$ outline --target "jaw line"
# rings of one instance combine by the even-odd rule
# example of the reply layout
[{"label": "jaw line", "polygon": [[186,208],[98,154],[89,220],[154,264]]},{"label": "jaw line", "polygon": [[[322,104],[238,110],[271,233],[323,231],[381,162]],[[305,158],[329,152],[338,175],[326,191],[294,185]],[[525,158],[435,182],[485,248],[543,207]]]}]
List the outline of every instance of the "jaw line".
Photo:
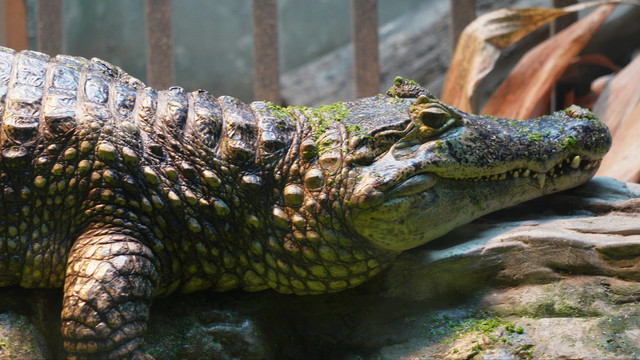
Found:
[{"label": "jaw line", "polygon": [[[527,178],[532,179],[531,185],[535,186],[536,182],[541,195],[572,187],[558,182],[570,178],[572,174],[580,178],[593,176],[602,159],[590,160],[587,155],[571,155],[560,159],[545,166],[539,162],[533,162],[523,167],[514,167],[509,170],[502,172],[485,173],[475,177],[467,176],[457,176],[453,173],[447,173],[439,169],[437,165],[424,166],[424,159],[420,161],[406,161],[398,160],[388,153],[378,161],[378,167],[369,169],[363,180],[357,186],[350,201],[358,208],[364,210],[376,207],[388,201],[405,196],[411,196],[428,190],[442,181],[449,181],[468,184],[476,183],[480,186],[486,183],[494,184],[518,178]],[[572,182],[575,187],[585,181]],[[544,186],[556,183],[560,185],[559,189],[553,185]],[[423,168],[416,172],[415,168]]]},{"label": "jaw line", "polygon": [[557,176],[540,187],[537,178],[511,178],[504,181],[488,181],[476,183],[467,179],[459,180],[428,174],[435,179],[434,185],[421,191],[407,191],[413,186],[404,187],[404,183],[397,184],[378,205],[359,209],[353,212],[352,224],[358,233],[374,244],[388,250],[403,251],[425,244],[449,232],[454,228],[492,212],[544,195],[568,189],[583,183],[593,176],[597,168],[593,167],[585,171],[577,170],[575,174],[566,173],[562,176]]},{"label": "jaw line", "polygon": [[573,155],[559,161],[554,165],[545,171],[538,171],[525,167],[516,168],[500,173],[492,173],[475,177],[459,177],[442,175],[435,172],[422,172],[414,174],[405,180],[392,185],[387,185],[387,190],[382,190],[387,193],[387,198],[391,198],[410,195],[425,191],[434,186],[441,180],[457,181],[469,183],[474,182],[482,183],[485,182],[495,182],[520,178],[528,178],[536,180],[541,190],[551,180],[558,178],[568,178],[573,174],[579,171],[583,174],[592,176],[600,165],[601,160],[584,160],[578,155]]}]

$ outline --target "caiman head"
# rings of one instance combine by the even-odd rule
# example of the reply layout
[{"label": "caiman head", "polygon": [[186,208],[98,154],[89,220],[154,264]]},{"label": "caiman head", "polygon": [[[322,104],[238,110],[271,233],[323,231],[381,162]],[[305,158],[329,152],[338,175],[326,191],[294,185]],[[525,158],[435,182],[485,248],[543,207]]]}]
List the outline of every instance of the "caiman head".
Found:
[{"label": "caiman head", "polygon": [[424,244],[459,226],[483,215],[528,200],[583,184],[593,176],[612,141],[607,127],[588,110],[575,106],[548,116],[529,120],[516,120],[468,114],[443,103],[419,86],[399,80],[386,96],[364,99],[347,104],[348,115],[343,121],[349,133],[347,162],[349,169],[344,203],[350,214],[346,220],[350,228],[377,246],[394,251],[401,251]]}]

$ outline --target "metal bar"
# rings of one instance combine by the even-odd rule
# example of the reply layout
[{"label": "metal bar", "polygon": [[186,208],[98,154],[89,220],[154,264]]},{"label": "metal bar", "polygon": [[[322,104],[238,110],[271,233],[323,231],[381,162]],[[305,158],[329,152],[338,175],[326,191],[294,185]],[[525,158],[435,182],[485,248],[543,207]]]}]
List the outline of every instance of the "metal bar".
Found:
[{"label": "metal bar", "polygon": [[62,0],[38,0],[36,12],[37,14],[37,50],[53,56],[64,52],[63,31],[63,21]]},{"label": "metal bar", "polygon": [[[576,12],[574,12],[560,17],[551,22],[549,32],[550,36],[554,35],[566,28],[578,20],[578,16]],[[552,112],[564,106],[564,97],[566,94],[566,90],[562,92],[562,88],[558,86],[554,86],[551,91],[549,105],[549,112]],[[558,8],[576,4],[578,0],[552,0],[552,6]]]},{"label": "metal bar", "polygon": [[279,77],[279,58],[278,35],[277,8],[277,0],[252,0],[253,51],[254,55],[254,98],[258,100],[267,100],[279,105],[281,104]]},{"label": "metal bar", "polygon": [[450,34],[450,39],[452,46],[452,53],[454,50],[460,35],[466,26],[476,18],[476,0],[450,0],[450,15],[451,23]]},{"label": "metal bar", "polygon": [[[572,13],[562,16],[554,20],[551,24],[550,30],[550,34],[553,35],[559,32],[568,27],[573,23],[577,21],[578,17],[577,11]],[[552,0],[552,7],[559,8],[575,4],[579,1],[576,0]]]},{"label": "metal bar", "polygon": [[379,67],[378,40],[378,29],[377,0],[352,0],[352,39],[354,51],[354,71],[355,77],[356,97],[363,97],[376,95],[379,91],[380,82]]},{"label": "metal bar", "polygon": [[150,86],[159,89],[166,89],[174,84],[173,56],[172,45],[171,10],[170,0],[145,0],[145,15],[147,35],[147,81]]},{"label": "metal bar", "polygon": [[6,0],[5,3],[6,38],[8,46],[13,49],[19,51],[28,49],[27,21],[26,18],[26,3],[22,0]]}]

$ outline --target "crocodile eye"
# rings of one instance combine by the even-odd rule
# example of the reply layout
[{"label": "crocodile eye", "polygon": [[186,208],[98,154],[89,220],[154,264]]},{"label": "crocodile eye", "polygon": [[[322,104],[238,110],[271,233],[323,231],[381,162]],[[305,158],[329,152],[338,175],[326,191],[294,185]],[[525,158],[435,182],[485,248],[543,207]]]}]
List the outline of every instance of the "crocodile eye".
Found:
[{"label": "crocodile eye", "polygon": [[437,129],[443,126],[447,121],[449,117],[449,114],[440,108],[436,107],[431,107],[421,111],[418,117],[418,121],[420,126],[424,126],[432,128]]},{"label": "crocodile eye", "polygon": [[424,138],[428,138],[433,137],[445,131],[456,124],[459,120],[459,116],[441,105],[436,103],[427,104],[419,103],[419,101],[411,111],[411,116],[413,123],[417,128],[421,137]]}]

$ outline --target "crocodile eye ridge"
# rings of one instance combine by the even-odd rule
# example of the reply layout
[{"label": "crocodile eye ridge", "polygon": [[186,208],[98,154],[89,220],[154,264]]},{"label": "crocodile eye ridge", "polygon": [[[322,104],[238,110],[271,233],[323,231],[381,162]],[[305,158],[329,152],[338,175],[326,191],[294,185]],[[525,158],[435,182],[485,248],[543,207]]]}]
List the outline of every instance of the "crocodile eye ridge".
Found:
[{"label": "crocodile eye ridge", "polygon": [[410,110],[412,122],[415,127],[417,127],[420,137],[424,139],[431,138],[436,136],[459,124],[461,119],[459,115],[444,105],[436,101],[425,101],[421,96],[412,106]]}]

